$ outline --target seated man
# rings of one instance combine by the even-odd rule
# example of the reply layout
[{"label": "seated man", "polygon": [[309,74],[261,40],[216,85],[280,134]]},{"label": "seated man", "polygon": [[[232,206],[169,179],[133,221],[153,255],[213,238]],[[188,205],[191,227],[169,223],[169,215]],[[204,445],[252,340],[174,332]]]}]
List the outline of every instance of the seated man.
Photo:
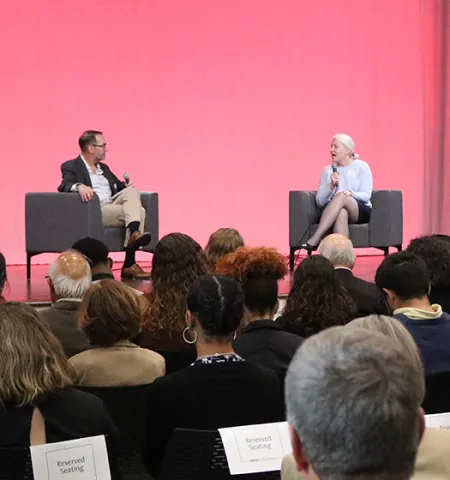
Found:
[{"label": "seated man", "polygon": [[322,240],[319,246],[319,253],[333,264],[337,276],[344,287],[357,306],[359,316],[366,316],[374,313],[381,314],[387,313],[381,292],[376,285],[355,276],[352,271],[355,264],[355,255],[353,245],[349,238],[340,234],[331,234]]},{"label": "seated man", "polygon": [[88,262],[82,255],[74,251],[67,251],[60,254],[54,262],[50,265],[48,282],[53,305],[49,308],[40,311],[39,315],[49,324],[50,328],[61,343],[68,358],[91,348],[88,339],[78,326],[78,312],[82,297],[91,285],[91,274]]},{"label": "seated man", "polygon": [[376,283],[379,289],[385,292],[388,307],[395,318],[399,319],[412,335],[421,353],[424,363],[425,375],[432,375],[446,372],[450,372],[450,315],[444,312],[439,304],[431,305],[428,296],[430,289],[430,280],[426,265],[420,257],[408,252],[400,252],[386,257],[378,269],[376,275]]},{"label": "seated man", "polygon": [[134,184],[120,181],[102,161],[105,160],[106,144],[102,132],[90,130],[83,133],[78,142],[82,153],[75,159],[64,162],[61,167],[62,175],[62,182],[58,188],[58,192],[78,192],[83,202],[91,201],[96,194],[100,201],[103,223],[107,227],[119,227],[126,226],[127,232],[125,240],[126,254],[122,270],[122,278],[146,279],[150,278],[150,274],[142,270],[135,260],[135,253],[138,248],[148,245],[151,239],[150,233],[143,231],[145,223],[145,211],[142,207],[140,199],[140,193],[134,188]]},{"label": "seated man", "polygon": [[342,327],[333,327],[307,339],[298,350],[289,368],[286,380],[286,406],[294,457],[298,471],[303,472],[305,480],[408,480],[412,476],[418,447],[424,431],[424,413],[420,406],[424,391],[423,369],[411,364],[409,354],[392,339],[380,333]]}]

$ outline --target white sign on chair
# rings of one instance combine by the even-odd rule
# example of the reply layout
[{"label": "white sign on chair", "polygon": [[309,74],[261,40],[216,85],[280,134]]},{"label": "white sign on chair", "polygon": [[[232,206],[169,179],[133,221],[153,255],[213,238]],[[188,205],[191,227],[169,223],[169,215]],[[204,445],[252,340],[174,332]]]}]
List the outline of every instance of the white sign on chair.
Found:
[{"label": "white sign on chair", "polygon": [[34,480],[111,480],[111,478],[106,445],[104,436],[97,436],[74,440],[54,443],[30,447],[33,468]]}]

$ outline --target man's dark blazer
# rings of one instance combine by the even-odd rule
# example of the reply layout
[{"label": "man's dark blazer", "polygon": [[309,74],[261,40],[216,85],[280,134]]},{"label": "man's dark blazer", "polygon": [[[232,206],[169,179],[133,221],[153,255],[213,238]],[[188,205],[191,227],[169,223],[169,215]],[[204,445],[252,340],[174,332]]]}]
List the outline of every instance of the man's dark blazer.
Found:
[{"label": "man's dark blazer", "polygon": [[[71,192],[72,185],[79,183],[92,187],[89,173],[80,155],[75,159],[64,162],[61,166],[62,177],[62,181],[58,189],[59,192]],[[105,177],[110,184],[112,195],[114,195],[125,188],[125,183],[119,180],[105,163],[99,162],[101,168]]]},{"label": "man's dark blazer", "polygon": [[342,268],[337,268],[335,271],[338,278],[350,296],[356,304],[358,312],[358,316],[366,316],[372,314],[388,314],[382,294],[375,284],[368,282],[353,275],[352,271]]}]

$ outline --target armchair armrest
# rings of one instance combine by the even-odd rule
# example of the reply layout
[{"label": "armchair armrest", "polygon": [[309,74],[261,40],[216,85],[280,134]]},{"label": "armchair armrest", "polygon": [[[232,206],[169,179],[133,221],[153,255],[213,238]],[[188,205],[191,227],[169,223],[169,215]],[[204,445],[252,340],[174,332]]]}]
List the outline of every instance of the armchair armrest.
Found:
[{"label": "armchair armrest", "polygon": [[402,192],[397,190],[379,190],[373,192],[372,199],[373,206],[369,226],[369,242],[371,247],[378,247],[401,246],[403,239],[403,223],[402,200]]},{"label": "armchair armrest", "polygon": [[153,252],[155,247],[159,240],[159,198],[157,192],[141,192],[141,202],[143,207],[146,211],[146,217],[145,226],[144,230],[150,232],[152,236],[150,244],[146,246],[143,250],[149,252]]},{"label": "armchair armrest", "polygon": [[82,202],[78,193],[27,193],[25,199],[26,251],[32,253],[54,252],[58,253],[68,248],[79,239],[88,236],[104,240],[104,232],[99,201],[97,195],[90,202]]},{"label": "armchair armrest", "polygon": [[291,247],[298,246],[300,242],[305,241],[307,233],[311,225],[318,222],[319,216],[319,209],[316,202],[316,191],[289,191],[289,243]]}]

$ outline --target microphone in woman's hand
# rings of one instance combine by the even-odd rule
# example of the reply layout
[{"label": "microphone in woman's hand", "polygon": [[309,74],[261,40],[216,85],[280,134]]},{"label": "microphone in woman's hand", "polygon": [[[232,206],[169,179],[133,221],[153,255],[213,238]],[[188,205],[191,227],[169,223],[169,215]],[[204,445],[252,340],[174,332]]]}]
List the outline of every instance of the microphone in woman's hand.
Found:
[{"label": "microphone in woman's hand", "polygon": [[123,176],[124,179],[126,184],[128,185],[130,182],[130,178],[128,174],[129,173],[124,173]]},{"label": "microphone in woman's hand", "polygon": [[337,164],[336,163],[332,163],[332,169],[333,173],[337,173],[338,172],[337,168]]}]

